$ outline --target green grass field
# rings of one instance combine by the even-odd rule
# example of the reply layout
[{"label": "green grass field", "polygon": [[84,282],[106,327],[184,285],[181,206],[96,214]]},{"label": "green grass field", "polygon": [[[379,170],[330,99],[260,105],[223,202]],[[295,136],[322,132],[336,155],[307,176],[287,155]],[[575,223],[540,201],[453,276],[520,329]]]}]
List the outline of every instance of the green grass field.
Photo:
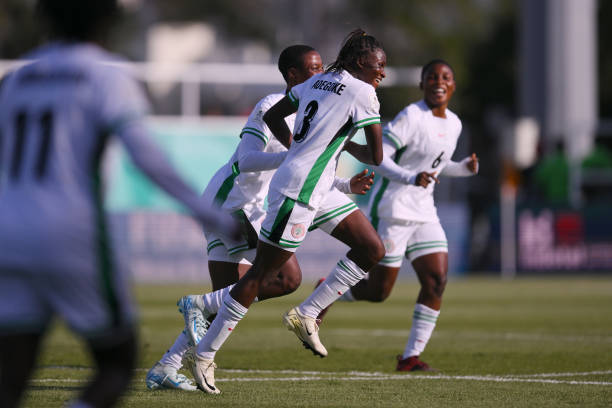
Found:
[{"label": "green grass field", "polygon": [[[182,327],[182,318],[176,311],[175,300],[183,294],[200,292],[203,288],[180,286],[138,286],[137,293],[141,314],[141,342],[139,366],[129,392],[122,401],[121,407],[231,407],[254,406],[281,407],[577,407],[612,407],[612,278],[590,278],[518,279],[509,283],[494,279],[471,279],[453,280],[448,284],[443,307],[436,330],[422,358],[440,371],[433,373],[408,374],[395,372],[395,356],[402,351],[408,336],[417,282],[400,283],[386,302],[379,304],[361,302],[335,304],[323,324],[320,335],[330,354],[323,360],[304,350],[294,335],[281,326],[281,313],[307,296],[313,286],[307,283],[296,294],[254,305],[217,356],[216,382],[223,394],[212,396],[199,392],[147,391],[144,382],[146,372],[171,344]],[[93,371],[89,358],[78,340],[58,325],[47,339],[41,359],[25,401],[26,407],[46,407],[61,406],[76,394]]]}]

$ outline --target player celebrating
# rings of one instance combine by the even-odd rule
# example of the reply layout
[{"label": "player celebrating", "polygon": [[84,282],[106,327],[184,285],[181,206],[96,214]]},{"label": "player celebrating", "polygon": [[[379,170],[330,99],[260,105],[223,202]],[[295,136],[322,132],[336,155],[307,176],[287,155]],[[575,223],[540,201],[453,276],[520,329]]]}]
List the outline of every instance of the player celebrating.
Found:
[{"label": "player celebrating", "polygon": [[40,0],[37,8],[48,18],[58,42],[43,46],[24,58],[35,61],[12,73],[4,80],[0,94],[0,140],[2,147],[0,158],[0,343],[0,405],[7,408],[17,406],[33,367],[44,334],[53,316],[60,315],[71,329],[86,339],[97,366],[97,372],[73,406],[104,407],[113,405],[129,384],[136,357],[136,343],[133,308],[129,299],[128,278],[114,257],[103,206],[100,172],[101,159],[110,135],[116,135],[123,143],[137,165],[166,191],[180,200],[211,230],[227,229],[236,237],[240,229],[232,218],[205,204],[178,176],[160,151],[149,141],[143,118],[147,105],[135,82],[118,69],[104,63],[118,59],[93,43],[117,9],[116,0],[100,0],[95,2]]},{"label": "player celebrating", "polygon": [[[163,388],[196,389],[186,377],[177,373],[184,355],[193,344],[198,344],[207,329],[208,321],[218,311],[224,296],[234,287],[229,285],[235,283],[248,269],[254,259],[258,233],[265,215],[264,201],[273,172],[287,155],[287,149],[272,134],[263,120],[263,116],[269,108],[285,96],[279,93],[266,96],[256,105],[241,133],[241,141],[229,161],[213,176],[203,195],[206,201],[220,206],[240,219],[245,230],[245,240],[231,241],[211,231],[205,231],[208,244],[208,265],[214,291],[203,296],[195,295],[186,296],[179,300],[179,309],[185,313],[186,330],[181,333],[173,345],[146,375],[146,384],[149,389]],[[320,208],[321,215],[310,228],[320,228],[333,236],[337,228],[341,231],[346,219],[359,208],[342,192],[364,194],[373,182],[373,176],[364,171],[350,179],[336,179],[334,185],[342,190],[335,188],[325,197]],[[317,51],[307,45],[294,45],[283,50],[279,57],[278,66],[287,84],[286,94],[294,86],[323,71],[321,56]],[[296,259],[293,255],[269,280],[263,282],[258,293],[258,300],[281,296],[293,292],[301,282],[301,271]],[[296,115],[291,115],[286,118],[288,126],[293,127]],[[187,362],[192,363],[188,357]]]},{"label": "player celebrating", "polygon": [[419,358],[431,336],[440,312],[442,297],[447,280],[448,264],[447,239],[438,218],[433,196],[434,185],[439,181],[436,175],[459,177],[475,175],[478,170],[478,159],[474,153],[460,162],[451,161],[461,130],[461,120],[447,108],[455,90],[454,71],[448,63],[436,58],[422,67],[420,87],[424,94],[423,100],[412,104],[402,110],[384,130],[384,158],[378,170],[386,178],[373,189],[370,205],[370,218],[385,244],[386,256],[370,271],[369,278],[361,281],[342,296],[341,300],[366,300],[376,302],[384,301],[389,295],[396,280],[404,256],[410,260],[421,284],[414,312],[410,336],[402,356],[398,356],[397,371],[427,371],[431,368]]},{"label": "player celebrating", "polygon": [[[268,195],[269,206],[261,228],[256,257],[252,266],[225,297],[216,317],[198,346],[193,373],[199,388],[206,392],[216,394],[220,392],[214,383],[214,356],[236,325],[244,316],[258,294],[261,285],[278,271],[281,266],[290,259],[305,237],[308,228],[321,214],[319,210],[324,197],[332,191],[337,161],[342,150],[346,149],[361,161],[371,164],[379,164],[382,159],[382,132],[375,89],[384,77],[385,54],[377,40],[357,29],[347,38],[336,61],[326,73],[315,76],[295,87],[263,116],[273,134],[280,140],[293,140],[286,158],[272,178]],[[353,211],[334,231],[334,236],[350,246],[351,250],[341,263],[351,269],[338,271],[329,281],[340,288],[349,287],[362,278],[364,273],[384,257],[384,248],[375,230],[360,211]],[[324,356],[326,351],[318,339],[315,319],[308,316],[295,315],[309,330],[308,346]],[[350,137],[360,128],[364,128],[368,144],[364,146],[350,142]],[[294,136],[290,131],[284,118],[297,111]]]}]

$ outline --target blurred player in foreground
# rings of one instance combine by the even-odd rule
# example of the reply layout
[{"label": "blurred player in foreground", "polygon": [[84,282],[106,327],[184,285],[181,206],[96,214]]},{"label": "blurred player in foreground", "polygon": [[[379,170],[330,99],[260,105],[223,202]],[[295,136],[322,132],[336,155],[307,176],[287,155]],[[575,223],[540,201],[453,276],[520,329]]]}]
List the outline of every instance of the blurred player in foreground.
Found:
[{"label": "blurred player in foreground", "polygon": [[[361,161],[370,164],[379,164],[382,159],[382,129],[380,125],[379,105],[375,89],[385,76],[386,57],[378,40],[357,29],[348,36],[337,60],[327,72],[313,77],[294,87],[278,102],[265,113],[264,120],[276,138],[290,148],[287,156],[271,180],[268,195],[268,208],[261,227],[256,255],[253,265],[224,298],[217,315],[206,334],[199,343],[192,370],[199,389],[212,394],[220,393],[214,382],[214,356],[254,301],[264,283],[274,276],[283,265],[294,257],[294,253],[303,241],[310,226],[315,225],[318,217],[325,218],[321,212],[324,199],[333,192],[336,164],[344,148]],[[354,284],[384,256],[384,247],[373,227],[360,211],[353,211],[334,232],[334,236],[351,247],[348,255],[341,260],[342,269],[333,271],[329,282],[337,286],[328,290],[329,285],[325,286],[324,298],[330,303],[337,298],[336,292]],[[301,340],[318,355],[325,356],[327,352],[318,339],[315,318],[318,312],[312,317],[293,313],[286,319],[300,319],[309,338]],[[364,128],[367,145],[355,145],[350,139],[359,128]],[[290,130],[285,118],[297,112],[294,135]]]},{"label": "blurred player in foreground", "polygon": [[446,236],[438,218],[433,196],[434,185],[439,182],[438,175],[457,177],[472,176],[478,172],[478,158],[473,154],[459,162],[451,161],[462,128],[460,119],[447,107],[456,88],[453,69],[447,62],[438,59],[431,61],[422,68],[420,87],[424,94],[423,99],[406,107],[385,128],[383,134],[384,160],[377,169],[385,178],[372,191],[370,206],[370,219],[384,243],[387,255],[370,271],[368,278],[360,281],[339,299],[348,301],[363,300],[382,302],[388,297],[394,285],[404,257],[410,260],[421,285],[414,312],[410,336],[403,354],[398,357],[397,371],[427,371],[431,368],[419,358],[431,336],[439,315],[448,272],[448,246]]},{"label": "blurred player in foreground", "polygon": [[[212,178],[203,194],[203,199],[233,214],[240,220],[245,230],[244,239],[237,241],[228,240],[211,231],[205,231],[208,246],[209,270],[214,291],[203,295],[190,295],[179,299],[178,306],[185,316],[186,328],[178,337],[173,345],[146,375],[146,384],[149,389],[163,388],[196,389],[186,377],[177,373],[185,354],[187,366],[193,365],[193,352],[185,353],[204,336],[209,323],[220,308],[224,298],[238,280],[250,268],[255,257],[257,238],[265,214],[264,202],[272,176],[287,154],[287,148],[275,138],[263,120],[264,114],[294,86],[323,71],[323,65],[320,54],[308,45],[294,45],[284,49],[279,56],[278,67],[286,83],[285,93],[270,94],[258,102],[242,130],[240,143],[231,158]],[[319,228],[333,236],[342,231],[351,214],[359,208],[345,193],[365,194],[373,182],[373,175],[365,171],[349,179],[336,178],[334,184],[335,188],[326,195],[320,208],[320,214],[308,229]],[[289,294],[300,286],[302,274],[296,259],[293,255],[279,270],[260,285],[257,301]],[[293,128],[296,115],[290,115],[285,119],[289,127]]]},{"label": "blurred player in foreground", "polygon": [[104,63],[119,60],[94,44],[117,12],[116,0],[100,0],[96,2],[39,0],[38,11],[47,19],[56,41],[43,46],[23,57],[33,62],[10,74],[3,82],[0,92],[0,377],[0,407],[17,407],[35,362],[43,336],[54,316],[60,315],[70,328],[85,339],[97,366],[97,372],[72,407],[105,407],[113,405],[130,382],[136,357],[135,316],[130,300],[127,274],[114,257],[108,224],[104,213],[101,177],[101,159],[112,134],[120,139],[136,164],[154,181],[189,208],[207,228],[238,237],[240,228],[231,217],[203,203],[198,195],[180,179],[162,153],[150,142],[143,120],[148,105],[136,83],[118,69]]}]

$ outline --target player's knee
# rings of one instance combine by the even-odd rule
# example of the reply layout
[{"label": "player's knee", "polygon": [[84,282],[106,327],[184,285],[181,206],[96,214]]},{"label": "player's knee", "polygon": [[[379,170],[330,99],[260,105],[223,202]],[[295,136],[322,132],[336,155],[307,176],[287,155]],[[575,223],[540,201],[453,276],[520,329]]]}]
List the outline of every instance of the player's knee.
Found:
[{"label": "player's knee", "polygon": [[442,270],[437,270],[430,273],[428,277],[429,287],[431,294],[439,298],[443,295],[446,286],[447,280],[447,275],[446,271]]},{"label": "player's knee", "polygon": [[372,239],[370,243],[366,247],[367,254],[371,261],[375,264],[379,262],[385,255],[385,248],[382,242],[378,236],[375,237],[378,239]]},{"label": "player's knee", "polygon": [[289,294],[294,292],[300,286],[301,282],[301,275],[291,275],[287,276],[284,276],[282,280],[282,286],[285,294]]}]

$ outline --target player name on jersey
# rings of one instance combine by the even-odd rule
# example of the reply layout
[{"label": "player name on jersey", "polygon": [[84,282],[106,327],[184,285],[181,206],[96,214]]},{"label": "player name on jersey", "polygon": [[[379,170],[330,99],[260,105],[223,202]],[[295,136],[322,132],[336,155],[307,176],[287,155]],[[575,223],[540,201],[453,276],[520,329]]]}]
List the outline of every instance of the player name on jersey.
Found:
[{"label": "player name on jersey", "polygon": [[346,85],[341,83],[323,80],[316,80],[312,86],[312,89],[317,89],[325,91],[332,92],[340,96]]}]

